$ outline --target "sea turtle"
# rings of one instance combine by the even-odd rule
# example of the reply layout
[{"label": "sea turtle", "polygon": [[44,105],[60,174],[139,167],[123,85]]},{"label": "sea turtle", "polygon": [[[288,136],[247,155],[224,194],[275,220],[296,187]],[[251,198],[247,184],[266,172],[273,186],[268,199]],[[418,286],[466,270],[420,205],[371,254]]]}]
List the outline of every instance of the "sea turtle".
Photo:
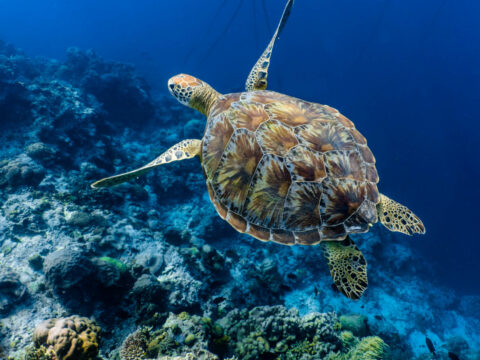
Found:
[{"label": "sea turtle", "polygon": [[150,163],[133,171],[103,179],[91,185],[95,188],[115,185],[137,177],[163,164],[199,156],[205,177],[210,198],[219,215],[237,230],[264,241],[272,241],[287,245],[314,245],[320,243],[336,287],[346,296],[352,299],[359,299],[367,286],[367,264],[361,252],[348,235],[367,232],[371,225],[379,221],[390,230],[407,234],[424,233],[425,229],[420,219],[407,208],[379,193],[377,188],[378,178],[374,157],[364,137],[357,131],[352,122],[332,107],[305,101],[275,92],[266,90],[268,69],[273,48],[291,12],[293,0],[289,0],[274,35],[248,76],[245,92],[222,95],[204,82],[192,76],[183,74],[172,77],[168,83],[169,92],[180,102],[207,116],[206,128],[202,139],[188,139],[176,144]]}]

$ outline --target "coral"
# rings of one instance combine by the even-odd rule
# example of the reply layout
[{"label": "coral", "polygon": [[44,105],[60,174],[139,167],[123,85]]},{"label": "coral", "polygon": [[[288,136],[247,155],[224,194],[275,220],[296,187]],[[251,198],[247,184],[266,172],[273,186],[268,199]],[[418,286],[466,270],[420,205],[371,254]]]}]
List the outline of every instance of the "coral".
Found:
[{"label": "coral", "polygon": [[344,349],[350,349],[354,344],[356,340],[352,332],[348,331],[342,331],[340,335],[341,337],[342,344]]},{"label": "coral", "polygon": [[191,272],[186,267],[183,260],[177,252],[172,251],[165,254],[165,262],[168,264],[162,273],[158,278],[158,280],[163,289],[168,293],[168,302],[170,310],[176,312],[185,310],[187,311],[191,311],[199,307],[201,300],[201,296],[202,282],[193,277]]},{"label": "coral", "polygon": [[129,336],[122,347],[122,360],[133,360],[166,356],[183,356],[187,353],[199,353],[206,350],[223,358],[234,355],[240,359],[267,359],[294,360],[298,359],[311,360],[327,357],[332,360],[365,360],[386,359],[389,347],[378,337],[357,338],[349,331],[338,332],[336,316],[332,313],[311,313],[301,318],[295,309],[288,310],[281,306],[264,306],[255,308],[250,311],[235,309],[216,322],[208,317],[202,317],[184,312],[177,315],[171,314],[160,329],[156,330],[141,329]]},{"label": "coral", "polygon": [[186,352],[190,352],[204,350],[208,349],[208,344],[210,337],[212,323],[209,319],[207,320],[195,315],[191,316],[184,312],[178,315],[170,314],[160,330],[153,332],[148,347],[148,356],[171,355],[180,355]]},{"label": "coral", "polygon": [[155,313],[161,312],[165,310],[165,305],[166,293],[154,276],[149,274],[142,274],[135,282],[131,291],[131,295],[136,304],[137,315],[141,321],[146,321],[146,324],[154,318]]},{"label": "coral", "polygon": [[255,359],[285,352],[284,359],[293,359],[300,358],[300,354],[309,355],[311,359],[321,357],[341,347],[341,343],[334,327],[336,320],[335,315],[329,314],[312,313],[302,318],[295,309],[288,310],[281,306],[265,306],[255,308],[250,311],[242,310],[233,310],[224,318],[219,320],[219,324],[225,328],[225,332],[232,340],[233,353],[241,359]]},{"label": "coral", "polygon": [[380,338],[376,336],[363,338],[350,352],[347,358],[354,360],[383,360],[387,358],[388,354],[388,345]]},{"label": "coral", "polygon": [[359,337],[363,337],[367,336],[369,331],[368,324],[368,320],[366,316],[358,314],[348,314],[340,316],[339,321],[343,330],[347,330],[352,332],[355,336]]},{"label": "coral", "polygon": [[43,268],[48,286],[53,289],[67,306],[83,313],[89,313],[97,301],[109,304],[114,304],[119,303],[130,288],[133,281],[125,266],[126,265],[119,266],[118,262],[111,258],[107,257],[90,259],[84,250],[69,248],[56,251],[48,255],[45,259]]},{"label": "coral", "polygon": [[180,356],[162,356],[157,359],[159,360],[219,360],[219,357],[206,350],[200,350],[193,353],[190,352]]},{"label": "coral", "polygon": [[45,176],[45,172],[43,168],[36,164],[29,158],[24,155],[20,155],[0,167],[0,187],[7,186],[16,187],[24,185],[31,186],[38,186]]},{"label": "coral", "polygon": [[37,161],[43,165],[47,165],[50,166],[54,164],[55,160],[57,160],[57,156],[55,149],[41,142],[36,142],[29,145],[25,148],[25,153],[31,158]]},{"label": "coral", "polygon": [[144,80],[136,76],[134,68],[130,65],[119,63],[106,61],[91,50],[83,52],[76,48],[71,48],[67,50],[67,60],[60,68],[58,74],[61,78],[68,80],[92,94],[102,103],[110,118],[116,122],[132,126],[138,126],[135,124],[143,124],[148,120],[153,117],[155,111],[149,93],[149,89]]},{"label": "coral", "polygon": [[33,336],[34,345],[37,349],[43,346],[47,348],[47,352],[52,351],[57,360],[94,360],[98,354],[99,348],[99,338],[100,328],[93,322],[86,318],[75,316],[71,316],[66,318],[50,319],[43,322],[35,329]]},{"label": "coral", "polygon": [[49,254],[45,259],[43,268],[48,285],[68,304],[73,307],[84,301],[88,301],[93,295],[91,287],[89,285],[89,279],[93,276],[94,270],[91,262],[84,251],[76,249],[66,248]]},{"label": "coral", "polygon": [[[376,336],[372,336],[370,337],[366,337],[359,340],[355,339],[351,344],[355,343],[347,353],[341,352],[333,353],[329,355],[326,359],[331,360],[386,360],[390,359],[389,346],[380,338]],[[351,340],[348,334],[349,342]]]},{"label": "coral", "polygon": [[66,215],[65,219],[67,223],[67,224],[78,227],[84,227],[90,225],[93,220],[92,216],[88,213],[81,211],[74,211]]},{"label": "coral", "polygon": [[148,330],[143,328],[142,328],[129,335],[124,341],[121,346],[120,351],[120,356],[121,360],[139,360],[146,359],[146,355],[148,336]]}]

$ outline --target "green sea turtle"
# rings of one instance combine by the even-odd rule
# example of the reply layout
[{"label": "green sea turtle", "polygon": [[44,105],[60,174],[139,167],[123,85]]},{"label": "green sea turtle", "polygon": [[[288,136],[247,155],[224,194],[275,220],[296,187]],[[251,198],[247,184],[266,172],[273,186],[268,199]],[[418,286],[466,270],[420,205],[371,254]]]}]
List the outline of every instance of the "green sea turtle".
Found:
[{"label": "green sea turtle", "polygon": [[199,156],[205,177],[210,198],[219,215],[237,230],[264,241],[272,241],[287,245],[311,245],[320,244],[328,263],[333,280],[338,289],[349,298],[358,299],[367,288],[367,262],[348,234],[367,232],[371,225],[379,221],[390,230],[407,234],[424,233],[425,229],[420,219],[407,208],[379,193],[377,188],[378,178],[374,157],[365,139],[355,128],[352,122],[333,108],[266,90],[268,70],[273,48],[291,12],[293,0],[289,0],[274,36],[248,76],[245,92],[222,95],[203,81],[189,75],[182,74],[172,77],[168,83],[169,91],[181,103],[197,110],[207,117],[206,128],[202,139],[183,140],[143,167],[129,172],[100,180],[91,185],[95,188],[115,185],[137,177],[160,165]]}]

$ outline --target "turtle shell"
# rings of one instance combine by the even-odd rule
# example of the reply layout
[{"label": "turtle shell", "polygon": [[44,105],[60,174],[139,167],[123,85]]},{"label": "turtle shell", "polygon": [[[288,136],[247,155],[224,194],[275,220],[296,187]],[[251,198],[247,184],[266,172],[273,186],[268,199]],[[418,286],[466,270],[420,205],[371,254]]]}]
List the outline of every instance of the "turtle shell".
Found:
[{"label": "turtle shell", "polygon": [[210,197],[218,213],[238,231],[247,233],[263,241],[273,241],[288,245],[297,244],[313,245],[323,240],[343,240],[350,233],[367,232],[370,224],[377,222],[376,205],[379,201],[378,180],[374,157],[367,145],[365,138],[356,130],[353,123],[333,108],[305,101],[271,91],[257,91],[222,95],[210,112],[202,144],[202,164]]}]

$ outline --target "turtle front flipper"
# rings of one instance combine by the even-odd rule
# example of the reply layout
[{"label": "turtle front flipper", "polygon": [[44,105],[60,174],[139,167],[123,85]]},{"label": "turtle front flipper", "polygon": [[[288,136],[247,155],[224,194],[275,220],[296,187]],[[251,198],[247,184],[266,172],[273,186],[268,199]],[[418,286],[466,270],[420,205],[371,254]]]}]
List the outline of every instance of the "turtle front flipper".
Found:
[{"label": "turtle front flipper", "polygon": [[367,263],[362,253],[348,236],[344,241],[325,241],[321,243],[322,249],[325,257],[326,257],[332,278],[339,291],[347,297],[351,299],[356,300],[360,298],[366,289],[368,284],[367,275]]},{"label": "turtle front flipper", "polygon": [[271,55],[276,41],[279,37],[286,23],[291,12],[294,0],[289,0],[286,5],[281,19],[277,28],[270,42],[265,50],[252,69],[247,79],[246,84],[246,91],[264,90],[267,88],[267,84],[268,68],[269,68]]},{"label": "turtle front flipper", "polygon": [[377,206],[378,216],[379,220],[385,227],[391,231],[400,232],[408,235],[412,235],[415,233],[424,234],[426,230],[421,220],[410,210],[406,207],[398,203],[384,195],[380,193],[380,202]]},{"label": "turtle front flipper", "polygon": [[170,148],[151,162],[142,167],[129,172],[105,178],[95,182],[90,186],[93,188],[107,187],[114,186],[138,177],[146,173],[156,167],[170,162],[192,158],[195,156],[200,154],[201,150],[201,140],[193,139],[188,139],[180,142]]}]

